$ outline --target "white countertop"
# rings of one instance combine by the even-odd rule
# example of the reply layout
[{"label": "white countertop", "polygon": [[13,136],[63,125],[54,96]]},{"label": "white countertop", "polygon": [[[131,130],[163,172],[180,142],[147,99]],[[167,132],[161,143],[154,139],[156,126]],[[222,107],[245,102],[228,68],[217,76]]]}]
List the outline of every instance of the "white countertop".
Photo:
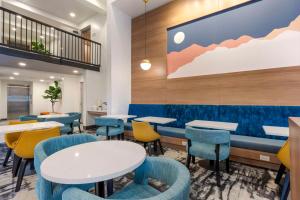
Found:
[{"label": "white countertop", "polygon": [[289,128],[287,127],[270,126],[269,126],[263,126],[263,128],[264,130],[267,135],[280,136],[289,137]]},{"label": "white countertop", "polygon": [[104,115],[100,117],[109,118],[121,119],[125,120],[130,118],[134,118],[138,116],[134,115],[129,115],[119,114],[116,114],[112,115]]},{"label": "white countertop", "polygon": [[53,154],[44,160],[41,165],[41,173],[44,178],[52,182],[64,184],[75,184],[94,183],[109,180],[126,174],[133,171],[143,163],[146,157],[146,150],[140,145],[132,142],[124,141],[112,141],[99,141],[78,145],[64,149]]},{"label": "white countertop", "polygon": [[57,122],[50,121],[48,122],[41,122],[25,124],[9,125],[0,126],[0,142],[1,144],[4,140],[4,135],[7,133],[18,132],[34,130],[44,129],[58,127],[62,127],[65,125]]},{"label": "white countertop", "polygon": [[39,115],[38,118],[48,119],[51,118],[68,117],[70,115],[67,114],[51,114],[47,115]]},{"label": "white countertop", "polygon": [[140,121],[152,123],[159,124],[165,124],[170,123],[176,121],[176,119],[175,118],[171,118],[157,117],[148,116],[148,117],[135,118],[134,120],[136,121]]},{"label": "white countertop", "polygon": [[236,123],[225,122],[213,121],[198,120],[194,120],[194,121],[189,122],[185,124],[186,126],[202,128],[218,129],[221,130],[236,131],[238,124]]}]

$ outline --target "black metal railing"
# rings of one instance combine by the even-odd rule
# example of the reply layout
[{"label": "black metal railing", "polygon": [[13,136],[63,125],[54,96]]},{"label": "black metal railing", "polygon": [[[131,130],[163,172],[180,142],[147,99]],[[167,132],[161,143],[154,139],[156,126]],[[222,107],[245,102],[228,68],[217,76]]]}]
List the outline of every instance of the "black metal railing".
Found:
[{"label": "black metal railing", "polygon": [[0,6],[0,45],[34,53],[57,58],[82,64],[90,65],[99,68],[101,63],[101,44],[97,42],[82,37],[47,24],[7,9]]}]

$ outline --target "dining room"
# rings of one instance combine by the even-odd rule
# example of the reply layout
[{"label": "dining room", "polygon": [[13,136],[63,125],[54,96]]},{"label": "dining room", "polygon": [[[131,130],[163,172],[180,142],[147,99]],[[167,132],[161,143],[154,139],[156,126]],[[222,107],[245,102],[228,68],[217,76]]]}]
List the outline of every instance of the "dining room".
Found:
[{"label": "dining room", "polygon": [[[300,103],[299,91],[300,57],[300,4],[298,0],[275,1],[269,0],[110,0],[89,1],[55,0],[50,2],[43,0],[45,5],[30,1],[23,3],[47,14],[35,12],[31,15],[48,17],[55,14],[62,19],[52,18],[72,30],[62,29],[53,25],[53,29],[45,22],[36,21],[46,25],[44,43],[47,37],[56,42],[58,52],[49,50],[48,61],[34,61],[38,57],[26,58],[9,57],[14,61],[6,65],[0,64],[0,200],[100,200],[104,199],[151,200],[298,200],[300,196],[299,190],[300,170]],[[4,19],[7,12],[22,23],[35,19],[26,15],[28,10],[17,17],[20,7],[12,12],[13,4],[2,0]],[[59,62],[45,63],[59,56]],[[45,67],[37,70],[37,63]],[[25,63],[25,67],[20,67],[19,62]]]}]

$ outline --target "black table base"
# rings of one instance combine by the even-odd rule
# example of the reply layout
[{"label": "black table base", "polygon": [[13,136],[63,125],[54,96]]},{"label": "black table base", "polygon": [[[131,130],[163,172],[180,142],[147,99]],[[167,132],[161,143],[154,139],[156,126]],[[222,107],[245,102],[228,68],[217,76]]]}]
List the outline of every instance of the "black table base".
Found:
[{"label": "black table base", "polygon": [[[105,182],[99,182],[95,184],[95,194],[100,197],[105,198],[106,195],[104,194],[106,193],[105,190]],[[113,180],[108,180],[107,182],[106,180],[107,192],[107,197],[113,194]]]}]

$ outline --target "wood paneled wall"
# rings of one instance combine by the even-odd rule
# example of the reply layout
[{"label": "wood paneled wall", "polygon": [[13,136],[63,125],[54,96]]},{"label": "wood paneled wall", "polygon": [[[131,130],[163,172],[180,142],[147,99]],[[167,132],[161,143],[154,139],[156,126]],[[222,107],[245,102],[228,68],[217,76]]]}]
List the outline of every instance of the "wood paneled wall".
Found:
[{"label": "wood paneled wall", "polygon": [[151,11],[147,15],[147,57],[151,60],[152,68],[148,71],[143,71],[139,66],[140,61],[144,58],[144,16],[139,16],[132,20],[132,103],[149,104],[193,104],[228,105],[300,105],[300,67],[294,66],[286,68],[235,73],[175,79],[167,79],[167,62],[166,58],[167,52],[167,28],[197,18],[244,2],[248,0],[175,0],[170,3]]}]

